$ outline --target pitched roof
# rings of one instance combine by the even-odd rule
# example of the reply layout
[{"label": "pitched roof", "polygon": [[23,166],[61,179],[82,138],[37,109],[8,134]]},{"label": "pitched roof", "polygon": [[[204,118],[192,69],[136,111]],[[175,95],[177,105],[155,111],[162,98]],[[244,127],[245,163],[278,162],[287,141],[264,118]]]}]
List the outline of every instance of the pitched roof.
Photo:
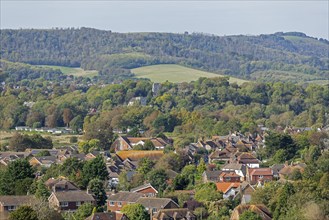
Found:
[{"label": "pitched roof", "polygon": [[133,192],[137,192],[144,189],[151,187],[152,188],[156,191],[157,194],[159,192],[149,183],[142,185],[131,189],[130,191]]},{"label": "pitched roof", "polygon": [[261,204],[262,205],[238,205],[233,211],[231,218],[231,220],[238,220],[240,215],[244,212],[248,210],[254,212],[259,215],[262,219],[263,220],[272,220],[272,216],[270,212],[267,208],[266,206]]},{"label": "pitched roof", "polygon": [[226,165],[222,167],[222,170],[242,170],[243,165],[244,166],[243,164],[235,163],[230,163],[226,164]]},{"label": "pitched roof", "polygon": [[143,197],[143,194],[141,193],[130,192],[122,191],[115,194],[110,195],[108,196],[108,200],[113,201],[125,201],[134,203],[141,197]]},{"label": "pitched roof", "polygon": [[302,171],[305,169],[300,166],[286,166],[282,168],[279,172],[279,174],[285,175],[289,175],[296,169],[300,169],[298,170]]},{"label": "pitched roof", "polygon": [[91,202],[95,201],[94,197],[91,195],[86,193],[86,191],[75,190],[73,191],[69,191],[53,192],[52,195],[54,195],[57,199],[59,202],[68,201],[91,201]]},{"label": "pitched roof", "polygon": [[44,164],[52,164],[56,162],[57,158],[54,156],[43,156],[41,157],[33,157],[36,159],[41,163]]},{"label": "pitched roof", "polygon": [[28,195],[19,196],[15,195],[17,196],[0,196],[0,204],[2,204],[4,206],[15,206],[29,203],[32,200],[34,200],[34,196],[26,196]]},{"label": "pitched roof", "polygon": [[240,179],[240,176],[234,172],[222,172],[220,175],[220,177],[239,177]]},{"label": "pitched roof", "polygon": [[204,171],[204,175],[208,178],[210,179],[214,179],[219,178],[219,175],[223,172],[219,170],[214,170],[216,171]]},{"label": "pitched roof", "polygon": [[101,212],[97,213],[94,213],[90,216],[85,219],[86,220],[119,220],[128,219],[123,213],[115,212],[111,212],[103,213],[105,212]]},{"label": "pitched roof", "polygon": [[159,209],[163,208],[169,204],[171,202],[172,202],[177,205],[177,208],[180,206],[172,200],[168,198],[160,198],[146,197],[142,197],[137,200],[137,203],[142,204],[144,207],[149,208],[151,208],[150,207]]},{"label": "pitched roof", "polygon": [[217,190],[222,192],[224,193],[228,192],[231,188],[238,188],[240,185],[240,183],[223,182],[218,182],[220,183],[216,183]]},{"label": "pitched roof", "polygon": [[185,208],[179,208],[175,209],[162,209],[157,212],[153,217],[157,219],[188,219],[192,217],[196,217],[189,209]]},{"label": "pitched roof", "polygon": [[249,171],[250,176],[253,175],[273,175],[273,170],[270,168],[250,168]]}]

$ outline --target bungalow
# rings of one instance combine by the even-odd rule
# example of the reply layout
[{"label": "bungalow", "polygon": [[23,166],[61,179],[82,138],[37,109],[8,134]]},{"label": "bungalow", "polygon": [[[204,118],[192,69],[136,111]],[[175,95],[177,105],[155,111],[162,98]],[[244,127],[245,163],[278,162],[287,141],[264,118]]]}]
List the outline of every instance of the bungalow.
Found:
[{"label": "bungalow", "polygon": [[24,205],[25,204],[29,204],[35,198],[32,196],[23,195],[25,196],[19,196],[15,195],[17,196],[0,196],[0,213],[7,212],[9,212],[15,210],[20,206]]},{"label": "bungalow", "polygon": [[131,189],[130,192],[138,193],[142,193],[144,195],[142,196],[149,197],[157,197],[155,196],[159,193],[158,192],[150,183],[146,184],[145,184]]},{"label": "bungalow", "polygon": [[165,148],[166,145],[170,143],[166,141],[162,138],[153,138],[137,137],[133,137],[119,136],[112,145],[111,147],[116,151],[128,150],[132,150],[134,146],[139,145],[144,145],[146,140],[150,140],[152,142],[156,149],[160,150]]},{"label": "bungalow", "polygon": [[7,166],[9,162],[14,161],[14,160],[19,159],[26,158],[30,156],[30,153],[26,152],[14,152],[8,151],[6,152],[0,152],[0,164],[5,165],[3,166]]},{"label": "bungalow", "polygon": [[49,168],[52,164],[56,163],[57,159],[57,157],[53,156],[45,156],[41,157],[32,157],[29,161],[30,165],[33,166],[40,166]]},{"label": "bungalow", "polygon": [[248,179],[249,183],[254,184],[258,183],[259,181],[263,182],[272,181],[273,179],[273,170],[270,168],[250,168],[248,169],[247,170],[248,174],[247,175],[247,181]]},{"label": "bungalow", "polygon": [[172,200],[168,198],[160,198],[144,197],[140,197],[137,201],[136,203],[138,203],[144,206],[149,213],[153,215],[162,209],[170,209],[179,208],[179,205],[175,202]]},{"label": "bungalow", "polygon": [[238,191],[238,187],[240,186],[240,183],[223,182],[218,182],[220,183],[216,183],[217,191],[219,191],[223,193],[223,198],[226,199],[232,197],[234,197]]},{"label": "bungalow", "polygon": [[95,204],[95,200],[93,196],[84,191],[76,190],[71,190],[73,191],[68,191],[52,192],[48,199],[50,206],[59,211],[74,211],[78,209],[82,204],[87,203]]},{"label": "bungalow", "polygon": [[185,208],[177,208],[175,209],[162,209],[157,212],[153,217],[152,220],[197,220],[197,217],[189,209]]},{"label": "bungalow", "polygon": [[136,203],[139,198],[143,197],[143,195],[142,193],[138,193],[122,191],[115,194],[110,195],[108,196],[107,205],[109,211],[113,212],[118,211],[120,211],[123,206],[127,204],[131,204]]},{"label": "bungalow", "polygon": [[45,183],[45,186],[50,190],[54,192],[63,191],[79,190],[79,189],[73,182],[63,179],[59,178],[57,179],[53,178],[49,178]]}]

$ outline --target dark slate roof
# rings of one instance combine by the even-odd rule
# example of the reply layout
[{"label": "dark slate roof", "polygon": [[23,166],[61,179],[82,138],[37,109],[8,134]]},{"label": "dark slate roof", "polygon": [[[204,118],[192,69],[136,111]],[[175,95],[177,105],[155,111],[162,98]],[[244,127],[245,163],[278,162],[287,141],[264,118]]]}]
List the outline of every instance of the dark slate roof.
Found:
[{"label": "dark slate roof", "polygon": [[143,194],[142,193],[138,193],[122,191],[115,194],[109,195],[108,198],[109,201],[125,201],[135,203],[139,198],[143,196]]},{"label": "dark slate roof", "polygon": [[68,201],[73,201],[71,202],[78,201],[95,201],[94,197],[92,195],[88,194],[84,191],[76,190],[72,191],[69,191],[53,192],[54,196],[55,195],[59,202]]},{"label": "dark slate roof", "polygon": [[30,201],[35,199],[34,196],[29,196],[25,195],[23,196],[0,196],[0,204],[2,204],[4,206],[15,206],[29,203]]},{"label": "dark slate roof", "polygon": [[208,177],[206,178],[213,179],[219,178],[219,176],[222,172],[223,171],[216,170],[214,171],[205,171],[204,174]]},{"label": "dark slate roof", "polygon": [[174,201],[168,198],[160,198],[146,197],[142,197],[137,200],[137,203],[142,204],[144,207],[149,208],[154,208],[161,209],[168,205],[171,201],[172,202],[177,205],[177,209],[179,206]]}]

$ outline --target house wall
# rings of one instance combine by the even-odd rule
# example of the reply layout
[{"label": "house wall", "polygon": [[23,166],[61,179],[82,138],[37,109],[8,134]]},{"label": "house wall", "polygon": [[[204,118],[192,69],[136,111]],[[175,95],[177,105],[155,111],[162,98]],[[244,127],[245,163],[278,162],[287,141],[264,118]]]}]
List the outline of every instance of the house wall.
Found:
[{"label": "house wall", "polygon": [[240,177],[233,177],[227,178],[229,177],[223,177],[222,180],[224,182],[240,182]]},{"label": "house wall", "polygon": [[148,187],[146,188],[138,191],[134,191],[138,193],[142,193],[145,195],[143,196],[151,197],[155,197],[157,193],[152,187]]},{"label": "house wall", "polygon": [[[128,204],[128,202],[127,201],[108,201],[107,202],[108,211],[113,211],[111,212],[119,211],[121,210],[123,206]],[[112,204],[111,206],[111,202],[114,202],[113,206]],[[120,202],[121,202],[121,206],[120,203]]]},{"label": "house wall", "polygon": [[4,212],[4,206],[2,205],[0,205],[0,212]]},{"label": "house wall", "polygon": [[226,199],[230,197],[231,196],[235,196],[236,192],[234,189],[230,189],[229,191],[224,194],[223,193],[223,198]]},{"label": "house wall", "polygon": [[258,180],[262,179],[263,180],[268,181],[272,181],[273,179],[273,175],[263,175],[263,177],[259,177],[259,175],[252,175],[251,178],[251,182],[255,183],[259,181]]}]

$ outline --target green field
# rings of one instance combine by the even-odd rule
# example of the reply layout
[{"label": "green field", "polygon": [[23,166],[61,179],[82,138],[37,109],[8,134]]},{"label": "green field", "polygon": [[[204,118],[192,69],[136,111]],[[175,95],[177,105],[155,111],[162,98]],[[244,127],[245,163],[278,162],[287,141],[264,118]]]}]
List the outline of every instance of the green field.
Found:
[{"label": "green field", "polygon": [[[160,65],[154,65],[137,68],[131,70],[137,78],[147,78],[154,82],[160,82],[158,83],[164,82],[167,80],[171,82],[177,83],[194,81],[201,77],[213,78],[214,77],[224,77],[224,75],[221,75],[203,71],[190,68],[174,64],[162,64]],[[229,82],[232,83],[237,82],[235,83],[241,84],[248,81],[241,79],[230,77]]]},{"label": "green field", "polygon": [[79,77],[79,76],[86,77],[92,77],[97,75],[98,73],[98,71],[94,70],[84,70],[81,68],[76,68],[60,66],[42,65],[38,65],[38,66],[50,68],[55,69],[59,69],[63,74],[67,75],[71,75]]}]

